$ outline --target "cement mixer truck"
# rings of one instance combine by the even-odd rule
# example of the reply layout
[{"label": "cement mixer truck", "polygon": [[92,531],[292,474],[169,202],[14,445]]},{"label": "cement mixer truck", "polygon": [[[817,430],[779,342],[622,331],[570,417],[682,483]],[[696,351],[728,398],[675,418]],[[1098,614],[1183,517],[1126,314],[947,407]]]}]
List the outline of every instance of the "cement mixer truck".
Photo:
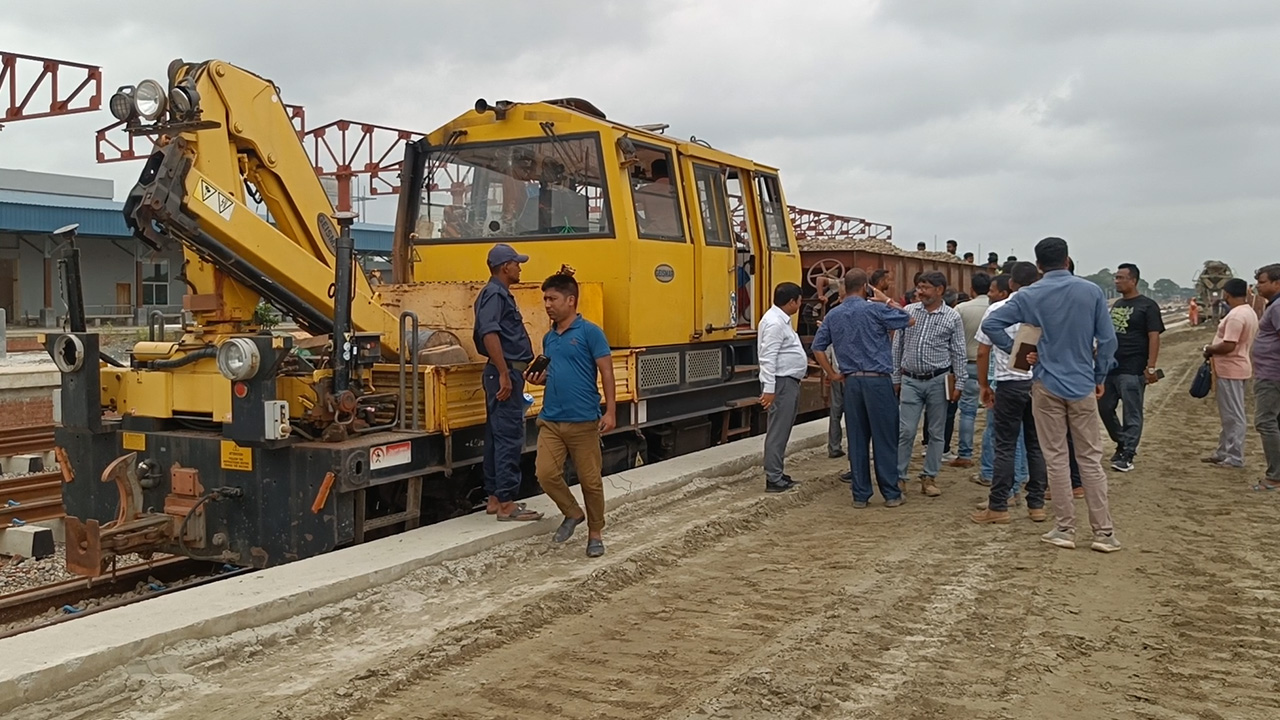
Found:
[{"label": "cement mixer truck", "polygon": [[1195,279],[1196,300],[1200,307],[1202,316],[1207,320],[1217,323],[1226,312],[1223,290],[1225,283],[1234,276],[1230,267],[1224,262],[1216,260],[1210,260],[1205,262]]}]

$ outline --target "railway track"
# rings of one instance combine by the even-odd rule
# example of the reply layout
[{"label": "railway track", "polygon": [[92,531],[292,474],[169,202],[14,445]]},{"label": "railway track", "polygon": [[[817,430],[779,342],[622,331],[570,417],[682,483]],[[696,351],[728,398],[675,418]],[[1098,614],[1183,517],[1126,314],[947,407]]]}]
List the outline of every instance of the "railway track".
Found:
[{"label": "railway track", "polygon": [[[14,519],[24,523],[56,519],[64,516],[61,494],[62,476],[57,470],[8,476],[0,475],[0,528],[12,526]],[[48,452],[54,448],[54,433],[52,425],[0,430],[0,456],[7,457],[18,455]]]},{"label": "railway track", "polygon": [[0,477],[0,528],[14,525],[13,520],[18,520],[20,524],[61,518],[65,514],[61,496],[62,474],[56,470],[25,475]]},{"label": "railway track", "polygon": [[54,429],[52,425],[44,425],[32,427],[17,428],[0,431],[0,456],[10,456],[29,453],[42,453],[54,449]]},{"label": "railway track", "polygon": [[[166,557],[161,559],[122,567],[110,574],[94,578],[77,578],[0,596],[0,639],[86,616],[251,571],[251,567],[229,569],[222,564],[179,557]],[[138,586],[143,583],[147,584],[140,592]],[[61,609],[59,614],[50,613]]]}]

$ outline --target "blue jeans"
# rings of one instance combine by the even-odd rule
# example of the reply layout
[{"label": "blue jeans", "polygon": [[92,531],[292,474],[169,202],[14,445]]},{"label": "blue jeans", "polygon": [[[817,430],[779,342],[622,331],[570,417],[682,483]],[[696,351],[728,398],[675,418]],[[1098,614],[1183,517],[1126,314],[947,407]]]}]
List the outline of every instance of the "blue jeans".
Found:
[{"label": "blue jeans", "polygon": [[958,458],[972,459],[974,452],[974,441],[976,418],[979,402],[979,387],[977,381],[977,363],[967,363],[967,378],[959,403],[959,424],[957,454]]},{"label": "blue jeans", "polygon": [[[993,480],[995,451],[994,422],[994,411],[989,408],[986,412],[986,424],[981,443],[980,466],[980,477],[988,481]],[[1018,439],[1017,449],[1015,455],[1015,478],[1012,493],[1018,493],[1029,478],[1029,472],[1024,438],[1020,435]]]},{"label": "blue jeans", "polygon": [[852,479],[851,483],[853,499],[858,502],[867,502],[872,495],[870,459],[874,452],[876,481],[884,500],[901,498],[895,453],[898,443],[899,409],[891,378],[887,376],[851,376],[844,379],[844,409]]},{"label": "blue jeans", "polygon": [[511,394],[506,401],[499,401],[496,397],[499,387],[499,372],[493,364],[486,364],[482,374],[482,383],[485,395],[487,417],[485,426],[483,464],[485,490],[488,495],[497,497],[500,502],[512,502],[518,499],[523,478],[521,463],[525,440],[525,407],[523,399],[524,381],[522,374],[509,367],[512,386]]},{"label": "blue jeans", "polygon": [[923,475],[932,478],[936,477],[940,470],[944,441],[944,432],[948,402],[946,395],[946,375],[941,375],[925,382],[903,376],[901,382],[899,411],[900,415],[900,429],[898,451],[898,478],[906,478],[915,439],[922,416],[927,410],[929,437],[923,471]]}]

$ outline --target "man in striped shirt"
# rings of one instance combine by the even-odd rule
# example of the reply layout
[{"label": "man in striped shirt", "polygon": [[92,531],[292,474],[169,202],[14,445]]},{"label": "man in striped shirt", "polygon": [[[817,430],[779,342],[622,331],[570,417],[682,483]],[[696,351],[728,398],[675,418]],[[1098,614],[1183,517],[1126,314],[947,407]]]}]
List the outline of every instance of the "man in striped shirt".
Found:
[{"label": "man in striped shirt", "polygon": [[[932,497],[941,495],[935,481],[940,468],[948,403],[959,399],[967,377],[966,340],[961,316],[942,301],[948,283],[941,272],[922,273],[916,285],[916,302],[904,308],[915,324],[895,334],[894,345],[893,382],[900,399],[900,429],[898,455],[899,479],[906,477],[922,414],[927,414],[929,442],[921,478],[923,494]],[[947,374],[954,374],[953,390],[948,394]]]}]

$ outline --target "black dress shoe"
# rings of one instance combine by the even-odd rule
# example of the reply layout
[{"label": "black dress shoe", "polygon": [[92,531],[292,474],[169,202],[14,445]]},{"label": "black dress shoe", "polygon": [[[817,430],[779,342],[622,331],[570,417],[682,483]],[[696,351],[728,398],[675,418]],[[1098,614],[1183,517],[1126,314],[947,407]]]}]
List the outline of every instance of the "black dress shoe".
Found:
[{"label": "black dress shoe", "polygon": [[852,471],[847,471],[840,474],[839,477],[840,480],[845,483],[851,483],[852,479]]},{"label": "black dress shoe", "polygon": [[777,483],[766,483],[766,493],[780,493],[789,491],[797,487],[799,484],[788,479],[784,476],[783,480]]},{"label": "black dress shoe", "polygon": [[829,451],[828,457],[834,459],[843,457],[847,454],[842,450],[837,450],[833,452]]},{"label": "black dress shoe", "polygon": [[580,518],[574,518],[566,517],[558,528],[553,537],[553,542],[558,543],[566,542],[573,534],[577,526],[586,520],[585,516]]},{"label": "black dress shoe", "polygon": [[605,552],[605,547],[601,539],[589,539],[587,546],[586,553],[587,557],[594,558],[601,557]]}]

